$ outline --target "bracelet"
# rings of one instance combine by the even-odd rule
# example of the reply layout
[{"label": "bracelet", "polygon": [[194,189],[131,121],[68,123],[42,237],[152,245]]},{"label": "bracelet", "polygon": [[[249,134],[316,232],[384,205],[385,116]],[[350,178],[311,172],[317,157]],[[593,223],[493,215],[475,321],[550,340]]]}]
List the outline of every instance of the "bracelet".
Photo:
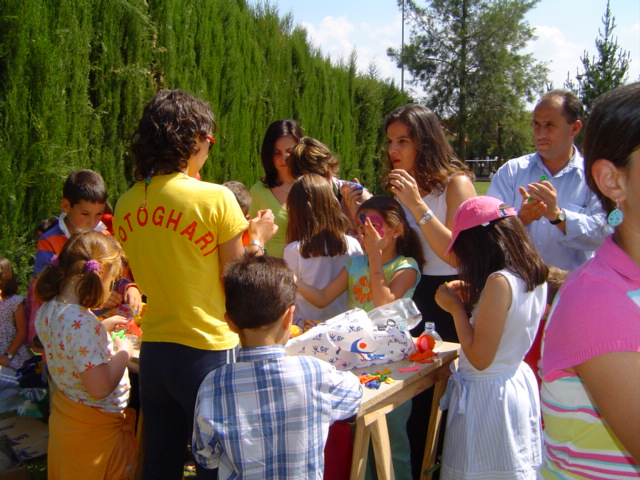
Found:
[{"label": "bracelet", "polygon": [[430,220],[433,216],[433,212],[429,209],[427,209],[427,210],[423,215],[419,221],[417,223],[418,226],[422,226]]},{"label": "bracelet", "polygon": [[12,360],[14,357],[14,355],[8,352],[5,353],[5,354],[9,360]]},{"label": "bracelet", "polygon": [[261,250],[263,255],[267,255],[267,253],[266,249],[263,245],[258,242],[254,241],[250,241],[248,245],[252,245],[257,247]]}]

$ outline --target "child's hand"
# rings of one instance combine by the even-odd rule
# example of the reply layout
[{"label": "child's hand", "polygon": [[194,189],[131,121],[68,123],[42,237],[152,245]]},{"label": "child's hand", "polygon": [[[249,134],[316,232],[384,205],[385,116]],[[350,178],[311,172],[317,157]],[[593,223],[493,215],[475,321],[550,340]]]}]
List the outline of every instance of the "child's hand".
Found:
[{"label": "child's hand", "polygon": [[115,337],[113,340],[115,346],[116,352],[123,350],[128,352],[130,358],[133,354],[133,345],[131,341],[125,337],[126,338]]},{"label": "child's hand", "polygon": [[128,318],[118,315],[114,315],[116,316],[109,317],[103,320],[102,322],[106,329],[108,333],[117,332],[123,330],[128,322]]},{"label": "child's hand", "polygon": [[464,312],[464,305],[457,289],[462,285],[449,286],[446,282],[438,287],[435,297],[436,303],[444,310],[451,314],[460,309]]},{"label": "child's hand", "polygon": [[132,287],[126,288],[124,298],[122,303],[129,306],[132,311],[138,315],[142,308],[142,296],[140,291],[138,288],[131,286]]},{"label": "child's hand", "polygon": [[467,283],[461,280],[451,280],[453,281],[446,282],[443,284],[455,291],[462,300],[463,297],[463,289],[466,284]]},{"label": "child's hand", "polygon": [[102,307],[111,310],[109,309],[115,308],[122,303],[122,295],[115,290],[112,290],[111,293]]},{"label": "child's hand", "polygon": [[363,228],[359,232],[359,236],[365,252],[368,256],[375,254],[381,255],[388,242],[388,238],[379,236],[380,235],[373,225],[369,217],[366,217],[364,223]]}]

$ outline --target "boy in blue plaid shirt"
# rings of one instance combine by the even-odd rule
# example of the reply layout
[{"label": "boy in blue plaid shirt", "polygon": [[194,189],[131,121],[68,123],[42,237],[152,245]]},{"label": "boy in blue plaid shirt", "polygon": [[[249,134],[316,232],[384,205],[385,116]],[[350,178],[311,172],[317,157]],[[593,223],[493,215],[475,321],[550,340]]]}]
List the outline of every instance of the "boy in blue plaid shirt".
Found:
[{"label": "boy in blue plaid shirt", "polygon": [[329,427],[335,421],[353,417],[359,408],[362,391],[358,378],[350,372],[341,372],[322,360],[306,356],[285,356],[284,346],[288,339],[295,306],[296,290],[293,274],[281,258],[246,254],[241,260],[228,266],[224,274],[226,305],[225,319],[231,330],[239,334],[241,345],[236,363],[225,365],[212,371],[201,384],[196,403],[192,449],[197,462],[207,468],[219,468],[219,479],[260,479],[323,478],[324,462],[323,452]]}]

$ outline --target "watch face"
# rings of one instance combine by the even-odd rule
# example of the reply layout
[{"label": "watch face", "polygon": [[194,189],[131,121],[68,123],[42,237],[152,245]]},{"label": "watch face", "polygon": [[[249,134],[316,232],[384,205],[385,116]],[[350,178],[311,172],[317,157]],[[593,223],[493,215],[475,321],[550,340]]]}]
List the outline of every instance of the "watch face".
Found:
[{"label": "watch face", "polygon": [[565,221],[566,217],[565,211],[562,209],[561,209],[558,215],[558,220],[561,221]]}]

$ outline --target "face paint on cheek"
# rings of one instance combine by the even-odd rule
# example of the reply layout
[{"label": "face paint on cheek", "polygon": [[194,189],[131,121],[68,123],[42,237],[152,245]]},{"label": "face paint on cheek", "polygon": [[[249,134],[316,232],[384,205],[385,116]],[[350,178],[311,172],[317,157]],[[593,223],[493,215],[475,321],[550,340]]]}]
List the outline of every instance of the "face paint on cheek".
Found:
[{"label": "face paint on cheek", "polygon": [[382,226],[384,222],[382,218],[378,216],[374,215],[369,217],[368,217],[373,225],[374,228],[380,236],[380,237],[384,237],[384,233],[382,229]]}]

